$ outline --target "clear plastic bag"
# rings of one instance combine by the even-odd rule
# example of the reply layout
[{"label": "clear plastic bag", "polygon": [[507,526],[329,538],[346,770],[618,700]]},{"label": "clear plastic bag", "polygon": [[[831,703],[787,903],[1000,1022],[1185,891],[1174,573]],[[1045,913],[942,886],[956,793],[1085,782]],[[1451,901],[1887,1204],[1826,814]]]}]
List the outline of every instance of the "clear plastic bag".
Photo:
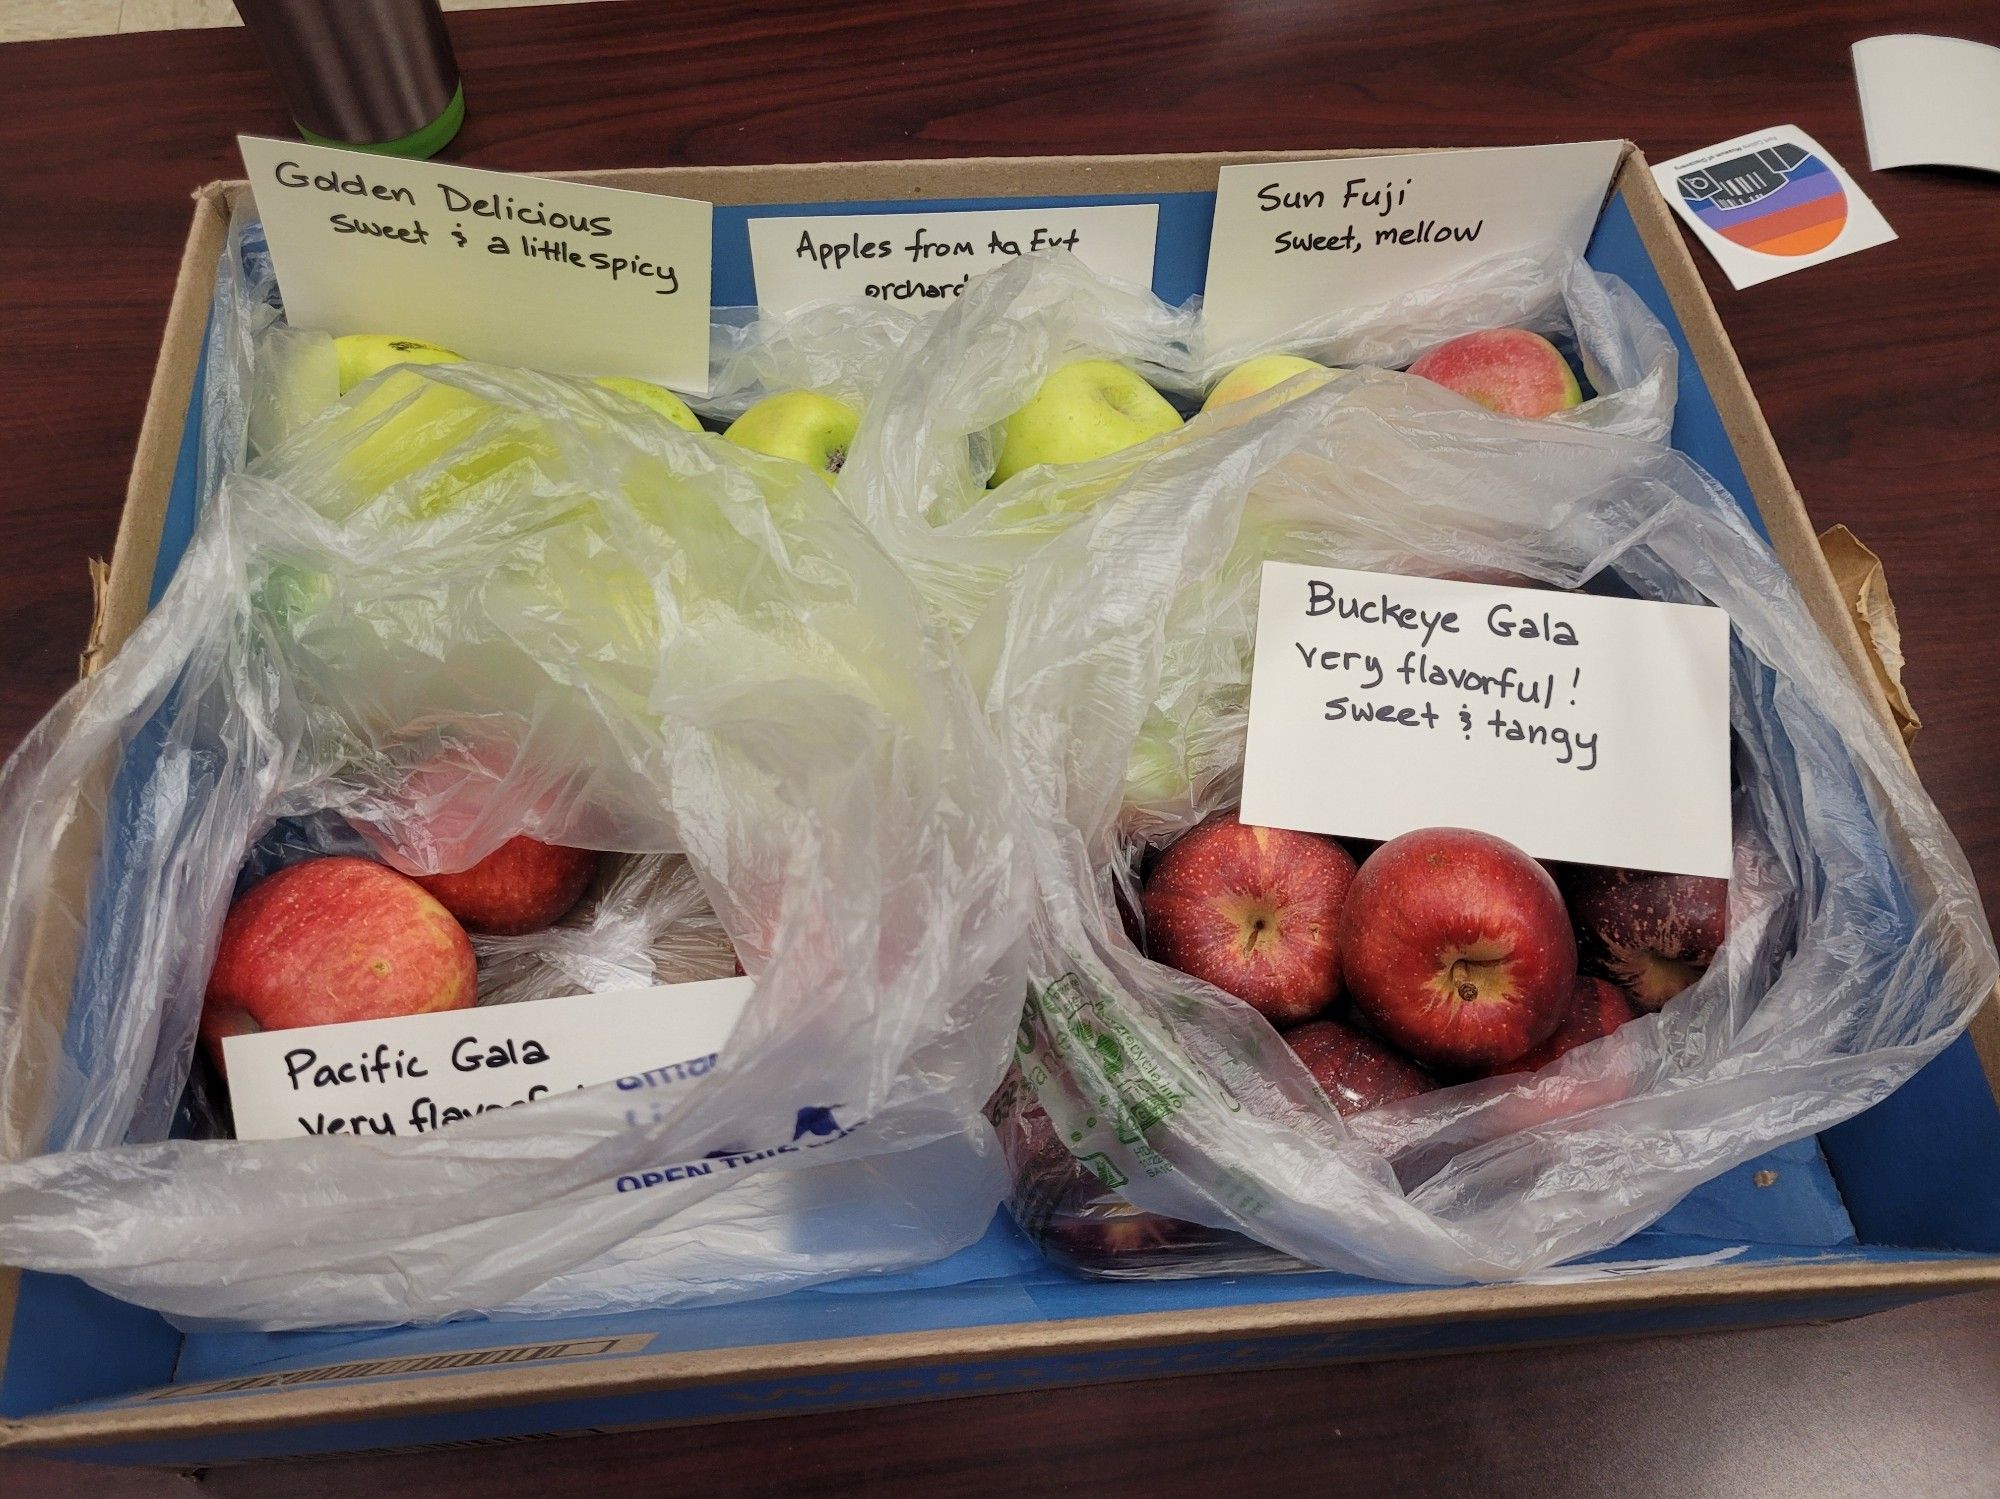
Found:
[{"label": "clear plastic bag", "polygon": [[[285,320],[274,271],[259,224],[245,219],[236,223],[218,277],[215,318],[209,337],[209,367],[229,372],[210,394],[204,449],[208,471],[217,479],[246,456],[267,451],[338,399],[340,377],[332,338],[323,333],[293,328]],[[867,408],[883,375],[919,323],[915,313],[860,299],[816,304],[785,316],[750,308],[716,308],[710,328],[710,385],[706,393],[688,398],[691,408],[717,426],[724,426],[765,396],[793,390],[813,390],[839,398],[859,410]]]},{"label": "clear plastic bag", "polygon": [[[313,378],[313,340],[283,327],[254,249],[233,237],[211,359],[205,512],[163,601],[106,669],[70,693],[0,773],[0,1060],[9,1106],[0,1172],[0,1262],[67,1273],[185,1321],[292,1327],[421,1321],[492,1309],[550,1312],[749,1295],[937,1258],[984,1232],[1005,1180],[982,1106],[1005,1068],[1021,991],[1026,870],[992,737],[949,648],[882,549],[811,471],[680,430],[588,382],[464,364],[388,371],[310,415],[309,391],[251,437],[259,381],[283,349]],[[336,818],[410,870],[460,869],[515,834],[685,863],[757,988],[717,1066],[699,1079],[626,1079],[403,1139],[166,1140],[187,1073],[215,937],[245,857],[287,819]],[[69,984],[59,954],[82,954]]]},{"label": "clear plastic bag", "polygon": [[[1200,413],[1176,431],[1086,465],[1051,490],[1032,469],[988,488],[998,451],[998,429],[1051,371],[1079,359],[1106,359],[1131,368],[1187,411],[1237,362],[1268,349],[1208,349],[1198,303],[1174,310],[1146,292],[1101,280],[1071,256],[1060,252],[1019,258],[977,280],[957,302],[913,328],[879,373],[839,489],[915,580],[949,629],[961,634],[1024,560],[1151,456],[1200,439],[1228,417]],[[1281,347],[1328,363],[1376,370],[1379,402],[1406,398],[1424,411],[1444,403],[1477,412],[1472,402],[1416,377],[1389,373],[1440,342],[1481,328],[1524,327],[1548,336],[1585,369],[1594,393],[1581,404],[1545,420],[1545,426],[1585,428],[1661,442],[1672,428],[1678,355],[1671,339],[1628,287],[1569,256],[1552,253],[1540,258],[1505,258],[1479,265],[1451,285],[1427,288],[1379,306],[1349,310],[1297,328]]]},{"label": "clear plastic bag", "polygon": [[[1850,1116],[1882,1097],[1950,1042],[1993,987],[1993,942],[1963,859],[1902,754],[1844,670],[1781,566],[1724,493],[1678,453],[1580,425],[1499,419],[1422,382],[1362,369],[1301,394],[1281,388],[1224,408],[1163,439],[1094,463],[1031,470],[923,534],[897,533],[946,618],[970,610],[963,641],[1027,821],[1039,886],[1019,1085],[1002,1094],[996,1111],[1017,1164],[1017,1211],[1031,1230],[1090,1212],[1091,1185],[1045,1151],[1050,1128],[1131,1206],[1196,1229],[1195,1249],[1161,1242],[1157,1223],[1120,1224],[1134,1274],[1269,1261],[1249,1240],[1299,1262],[1419,1284],[1505,1279],[1619,1242],[1728,1166]],[[1270,1025],[1246,1004],[1142,957],[1128,930],[1136,853],[1236,799],[1260,565],[1267,557],[1377,570],[1615,586],[1646,598],[1718,604],[1733,619],[1733,723],[1739,790],[1731,937],[1705,977],[1673,1002],[1533,1076],[1472,1082],[1341,1120]],[[975,433],[1021,396],[1096,312],[1067,305],[1076,281],[1058,267],[994,274],[912,345],[949,395],[912,403],[923,382],[900,368],[873,420],[875,449],[920,442],[924,424]],[[948,490],[950,452],[934,448],[897,468],[879,451],[861,473],[904,490],[875,496],[877,514],[918,513]]]},{"label": "clear plastic bag", "polygon": [[878,302],[858,299],[814,304],[786,316],[748,308],[718,309],[711,330],[710,391],[692,402],[702,415],[729,421],[767,394],[806,388],[837,397],[860,411],[869,406],[881,378],[920,322],[916,314]]},{"label": "clear plastic bag", "polygon": [[[962,636],[1024,564],[1153,458],[1196,442],[1241,417],[1224,408],[1138,446],[1051,475],[1033,468],[989,489],[999,426],[1054,368],[1082,358],[1106,358],[1124,364],[1189,405],[1247,350],[1205,356],[1198,306],[1172,310],[1147,293],[1100,280],[1073,258],[1061,253],[1019,259],[981,278],[950,308],[917,328],[882,374],[839,484],[843,496],[908,571],[948,630]],[[1420,412],[1454,408],[1514,428],[1530,443],[1541,433],[1580,427],[1657,442],[1670,430],[1676,389],[1676,347],[1630,289],[1565,255],[1489,261],[1461,280],[1299,329],[1286,348],[1360,367],[1374,405]],[[1501,325],[1536,328],[1583,355],[1598,393],[1581,405],[1539,423],[1496,417],[1431,382],[1373,367],[1399,364],[1457,333]],[[1142,813],[1170,817],[1187,806],[1190,787],[1229,762],[1231,718],[1243,707],[1242,694],[1203,685],[1213,674],[1188,661],[1162,672],[1159,698],[1130,755],[1128,802]],[[1228,651],[1239,635],[1212,640],[1180,639],[1170,650]],[[1306,387],[1296,380],[1253,400],[1265,405]]]},{"label": "clear plastic bag", "polygon": [[[1543,419],[1663,443],[1671,431],[1679,356],[1671,338],[1630,287],[1567,253],[1552,251],[1540,255],[1500,257],[1475,266],[1449,283],[1423,287],[1381,304],[1338,312],[1302,325],[1284,340],[1284,349],[1335,367],[1401,369],[1449,338],[1488,328],[1523,328],[1548,337],[1583,374],[1591,394],[1582,404]],[[1204,372],[1210,381],[1264,349],[1221,345],[1210,339],[1205,347]]]},{"label": "clear plastic bag", "polygon": [[480,970],[480,1005],[490,1006],[612,990],[722,978],[742,971],[730,942],[686,860],[676,856],[648,855],[620,860],[572,914],[550,929],[525,935],[471,935]]}]

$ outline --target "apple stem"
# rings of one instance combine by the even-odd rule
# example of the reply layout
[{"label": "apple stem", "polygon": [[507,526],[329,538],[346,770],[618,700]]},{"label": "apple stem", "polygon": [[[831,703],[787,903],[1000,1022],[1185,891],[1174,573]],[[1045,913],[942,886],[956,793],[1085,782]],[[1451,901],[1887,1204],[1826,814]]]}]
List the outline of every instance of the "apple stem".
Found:
[{"label": "apple stem", "polygon": [[1476,985],[1469,981],[1467,959],[1461,958],[1453,961],[1450,971],[1450,978],[1455,986],[1457,995],[1463,1001],[1470,1002],[1479,998],[1479,991]]}]

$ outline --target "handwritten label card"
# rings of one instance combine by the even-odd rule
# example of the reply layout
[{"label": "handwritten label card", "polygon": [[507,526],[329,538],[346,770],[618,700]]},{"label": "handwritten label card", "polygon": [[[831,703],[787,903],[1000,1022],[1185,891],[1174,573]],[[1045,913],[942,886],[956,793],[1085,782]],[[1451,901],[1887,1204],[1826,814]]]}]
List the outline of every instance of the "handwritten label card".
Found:
[{"label": "handwritten label card", "polygon": [[232,1036],[223,1040],[228,1084],[238,1139],[266,1139],[308,1135],[406,1135],[427,1133],[459,1119],[636,1074],[702,1076],[733,1030],[753,987],[751,978],[736,977],[462,1010]]},{"label": "handwritten label card", "polygon": [[1498,835],[1540,858],[1726,878],[1731,870],[1729,620],[1720,609],[1266,562],[1263,572],[1240,816],[1246,823],[1380,840],[1433,825],[1467,827]]},{"label": "handwritten label card", "polygon": [[897,304],[932,305],[960,296],[972,277],[1019,255],[1059,249],[1069,251],[1099,275],[1144,288],[1152,282],[1159,205],[1131,205],[750,219],[748,228],[759,306],[784,314],[816,301],[859,296]]},{"label": "handwritten label card", "polygon": [[383,333],[427,339],[472,359],[580,375],[624,375],[698,394],[707,392],[712,207],[703,202],[246,136],[239,141],[291,323],[332,334]]},{"label": "handwritten label card", "polygon": [[1216,350],[1265,346],[1301,324],[1347,308],[1362,308],[1453,277],[1484,259],[1557,247],[1583,253],[1621,156],[1621,142],[1602,142],[1226,166],[1219,174],[1204,305],[1211,346]]}]

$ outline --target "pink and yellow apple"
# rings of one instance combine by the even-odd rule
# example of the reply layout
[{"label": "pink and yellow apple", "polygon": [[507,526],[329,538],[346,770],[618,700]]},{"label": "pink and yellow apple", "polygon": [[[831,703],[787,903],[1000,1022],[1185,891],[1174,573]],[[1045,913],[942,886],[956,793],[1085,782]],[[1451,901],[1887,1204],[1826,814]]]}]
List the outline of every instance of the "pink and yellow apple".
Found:
[{"label": "pink and yellow apple", "polygon": [[1538,420],[1581,404],[1582,394],[1574,373],[1559,351],[1542,336],[1523,329],[1490,329],[1457,337],[1427,352],[1409,367],[1409,373],[1450,389],[1498,413]]},{"label": "pink and yellow apple", "polygon": [[1317,387],[1337,372],[1308,359],[1290,354],[1276,353],[1256,357],[1237,366],[1222,377],[1210,391],[1202,407],[1204,412],[1256,395],[1303,375],[1313,375],[1313,379],[1299,382],[1298,395]]},{"label": "pink and yellow apple", "polygon": [[367,859],[334,857],[292,865],[257,883],[233,904],[225,920],[204,998],[199,1034],[220,1065],[224,1036],[468,1008],[476,1001],[476,964],[466,933],[444,906],[412,879]]}]

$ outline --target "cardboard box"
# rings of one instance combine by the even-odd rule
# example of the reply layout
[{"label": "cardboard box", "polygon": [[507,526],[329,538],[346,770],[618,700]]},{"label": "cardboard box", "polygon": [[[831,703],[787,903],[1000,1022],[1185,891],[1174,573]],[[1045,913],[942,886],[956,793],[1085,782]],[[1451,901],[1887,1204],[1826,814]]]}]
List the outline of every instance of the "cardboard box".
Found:
[{"label": "cardboard box", "polygon": [[[981,1244],[923,1271],[720,1308],[353,1333],[189,1334],[68,1278],[29,1273],[0,1277],[0,1445],[55,1450],[100,1461],[178,1465],[733,1418],[1105,1380],[1848,1317],[1924,1297],[2000,1284],[2000,1057],[1990,1006],[1982,1018],[1988,1067],[1964,1038],[1891,1099],[1845,1125],[1752,1162],[1697,1191],[1658,1224],[1590,1265],[1499,1287],[1417,1290],[1328,1273],[1126,1284],[1082,1281],[1044,1264],[1002,1216]],[[593,180],[715,201],[716,304],[751,300],[745,220],[760,208],[1154,202],[1161,206],[1156,289],[1172,301],[1200,289],[1217,167],[1274,156],[1201,155],[987,160],[608,172]],[[1681,239],[1636,150],[1628,149],[1588,253],[1591,263],[1628,281],[1672,332],[1683,353],[1675,439],[1756,516],[1845,662],[1892,724],[1889,701]],[[222,183],[200,192],[86,668],[117,650],[170,576],[191,532],[203,336],[229,206],[246,188]],[[36,970],[51,1007],[65,1004],[77,955],[51,942]],[[1711,1264],[1648,1273],[1643,1262],[1704,1254]]]}]

